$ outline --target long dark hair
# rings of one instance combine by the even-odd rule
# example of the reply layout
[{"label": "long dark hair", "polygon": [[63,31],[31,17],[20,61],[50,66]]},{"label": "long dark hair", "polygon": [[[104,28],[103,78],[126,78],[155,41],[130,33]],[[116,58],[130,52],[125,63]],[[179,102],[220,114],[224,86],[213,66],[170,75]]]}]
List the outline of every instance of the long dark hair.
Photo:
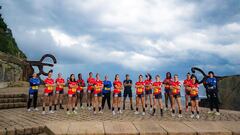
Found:
[{"label": "long dark hair", "polygon": [[78,79],[81,80],[82,80],[82,74],[80,72],[78,75]]},{"label": "long dark hair", "polygon": [[191,76],[191,80],[193,78],[195,78],[195,84],[198,84],[199,81],[198,80],[196,76],[197,75],[192,74]]},{"label": "long dark hair", "polygon": [[[166,79],[172,79],[172,76],[170,72],[167,72],[166,75]],[[169,73],[169,78],[168,76]]]},{"label": "long dark hair", "polygon": [[75,75],[73,74],[71,74],[69,80],[72,82],[76,82],[75,76],[74,78],[73,81],[71,77]]},{"label": "long dark hair", "polygon": [[144,76],[149,77],[149,80],[152,80],[152,77],[150,73],[148,73]]},{"label": "long dark hair", "polygon": [[138,78],[140,81],[140,77],[142,77],[144,76],[140,74]]},{"label": "long dark hair", "polygon": [[116,74],[115,77],[115,82],[118,75],[119,77],[119,74]]}]

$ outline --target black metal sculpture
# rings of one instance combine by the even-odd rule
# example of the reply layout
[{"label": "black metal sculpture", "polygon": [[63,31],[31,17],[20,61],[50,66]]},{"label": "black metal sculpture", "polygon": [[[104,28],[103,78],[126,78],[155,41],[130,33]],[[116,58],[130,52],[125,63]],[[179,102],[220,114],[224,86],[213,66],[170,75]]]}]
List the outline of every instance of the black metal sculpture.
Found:
[{"label": "black metal sculpture", "polygon": [[[35,66],[37,66],[39,70],[38,76],[41,75],[47,76],[49,74],[43,70],[43,67],[46,66],[53,67],[57,62],[56,58],[51,54],[46,54],[44,55],[43,55],[41,59],[39,60],[41,61],[27,61],[32,67]],[[53,60],[53,64],[47,63],[43,63],[43,60],[48,57],[51,58]]]}]

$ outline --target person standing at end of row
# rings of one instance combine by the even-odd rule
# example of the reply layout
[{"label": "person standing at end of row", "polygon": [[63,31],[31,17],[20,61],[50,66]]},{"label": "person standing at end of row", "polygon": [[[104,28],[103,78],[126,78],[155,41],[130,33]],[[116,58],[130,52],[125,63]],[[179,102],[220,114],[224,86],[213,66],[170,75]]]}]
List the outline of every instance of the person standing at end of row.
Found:
[{"label": "person standing at end of row", "polygon": [[101,93],[103,93],[102,97],[103,95],[102,104],[102,109],[104,109],[105,103],[107,99],[107,102],[109,110],[111,110],[111,89],[112,85],[111,81],[108,80],[108,76],[106,74],[105,79],[103,82],[103,86],[104,84],[103,88],[103,92]]},{"label": "person standing at end of row", "polygon": [[135,110],[133,109],[132,96],[132,80],[130,78],[129,74],[126,74],[126,81],[125,79],[123,83],[124,85],[124,95],[123,106],[123,110],[125,110],[125,105],[126,99],[128,96],[130,100],[130,104],[131,110]]},{"label": "person standing at end of row", "polygon": [[152,112],[152,101],[153,103],[152,99],[153,101],[152,88],[152,76],[148,73],[146,76],[146,80],[144,81],[145,87],[145,109],[147,109],[148,105],[147,107],[147,102],[149,98],[150,106],[150,110],[149,108],[151,114]]},{"label": "person standing at end of row", "polygon": [[78,107],[77,109],[78,104],[78,100],[80,104],[80,108],[83,109],[84,108],[83,105],[84,89],[85,85],[86,86],[84,81],[82,77],[82,75],[80,72],[78,75],[78,80],[77,81],[78,85],[77,92],[77,99],[75,104],[76,108],[77,111]]},{"label": "person standing at end of row", "polygon": [[33,106],[35,111],[38,111],[37,106],[38,91],[40,83],[40,82],[39,78],[38,78],[36,73],[35,72],[32,76],[32,78],[30,78],[29,83],[30,83],[29,94],[27,106],[27,109],[30,113],[31,109],[30,108],[33,101]]},{"label": "person standing at end of row", "polygon": [[144,94],[144,89],[145,85],[144,87],[143,76],[141,75],[139,75],[139,79],[138,82],[135,83],[136,93],[136,109],[135,114],[138,115],[139,113],[138,108],[139,104],[139,100],[141,100],[143,112],[142,111],[142,115],[145,115],[145,109]]}]

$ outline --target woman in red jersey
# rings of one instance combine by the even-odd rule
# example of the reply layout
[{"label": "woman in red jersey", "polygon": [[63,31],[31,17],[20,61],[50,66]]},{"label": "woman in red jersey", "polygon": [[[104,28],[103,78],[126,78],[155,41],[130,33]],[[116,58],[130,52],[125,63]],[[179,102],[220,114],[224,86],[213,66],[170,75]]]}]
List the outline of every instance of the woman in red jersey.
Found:
[{"label": "woman in red jersey", "polygon": [[122,112],[120,108],[121,104],[121,102],[122,92],[121,92],[123,88],[123,85],[121,81],[120,82],[119,74],[116,74],[115,77],[115,81],[113,83],[114,88],[113,95],[113,101],[112,112],[114,116],[115,114],[115,110],[114,112],[115,107],[118,108],[118,113],[121,114]]},{"label": "woman in red jersey", "polygon": [[176,73],[174,76],[174,82],[173,80],[170,87],[171,91],[172,107],[172,117],[175,117],[175,101],[177,102],[179,114],[178,117],[181,118],[182,116],[182,112],[181,97],[180,92],[181,84],[178,79],[178,75]]},{"label": "woman in red jersey", "polygon": [[144,81],[145,85],[145,107],[147,110],[147,101],[149,97],[150,105],[150,113],[152,113],[152,101],[153,103],[152,99],[153,101],[152,87],[152,76],[148,73],[146,76],[146,80]]},{"label": "woman in red jersey", "polygon": [[89,74],[89,78],[87,80],[88,87],[87,88],[87,106],[90,111],[92,108],[93,94],[94,90],[94,86],[95,80],[92,76],[93,76],[93,74],[91,71]]},{"label": "woman in red jersey", "polygon": [[189,73],[187,73],[187,77],[185,81],[184,79],[184,84],[183,82],[185,89],[185,105],[186,109],[185,107],[186,111],[187,113],[188,111],[188,106],[189,102],[187,101],[189,101],[190,93],[190,86],[192,82],[191,78],[191,74]]},{"label": "woman in red jersey", "polygon": [[44,92],[43,105],[43,110],[42,114],[46,114],[45,109],[46,104],[48,104],[49,108],[49,113],[54,113],[53,109],[52,111],[53,94],[54,80],[52,78],[52,71],[49,71],[48,73],[48,77],[44,80],[45,86]]},{"label": "woman in red jersey", "polygon": [[99,113],[103,113],[101,109],[102,97],[102,93],[103,83],[100,79],[100,76],[97,72],[96,77],[96,79],[94,85],[94,93],[93,91],[94,95],[94,106],[93,110],[95,115],[96,113],[96,109],[98,106],[99,112]]},{"label": "woman in red jersey", "polygon": [[75,105],[77,110],[78,101],[80,100],[80,108],[83,109],[83,100],[82,102],[84,95],[84,91],[85,83],[82,77],[82,75],[80,72],[78,75],[78,80],[77,81],[78,85],[77,92],[77,97],[76,104]]},{"label": "woman in red jersey", "polygon": [[195,75],[192,75],[191,77],[192,83],[190,85],[190,89],[191,105],[191,109],[192,115],[191,113],[191,118],[194,118],[194,111],[196,111],[197,115],[196,113],[196,118],[198,119],[200,118],[199,113],[199,94],[198,96],[199,86],[198,81]]},{"label": "woman in red jersey", "polygon": [[77,84],[77,80],[76,82],[74,74],[71,74],[70,77],[69,83],[68,98],[67,113],[68,115],[72,113],[68,110],[71,109],[73,110],[71,111],[75,114],[77,114],[76,109],[75,111],[76,96],[76,91],[78,86]]},{"label": "woman in red jersey", "polygon": [[57,84],[55,94],[55,99],[54,110],[56,110],[56,107],[58,103],[60,104],[59,108],[62,109],[64,109],[62,105],[63,99],[64,89],[65,81],[62,77],[61,73],[59,73],[58,76],[59,77],[55,80],[56,86]]},{"label": "woman in red jersey", "polygon": [[142,115],[145,115],[145,111],[144,100],[144,89],[145,85],[144,87],[143,76],[141,75],[139,75],[139,79],[138,82],[135,83],[136,93],[136,109],[135,113],[136,115],[139,114],[138,108],[139,104],[139,100],[141,100],[143,110]]},{"label": "woman in red jersey", "polygon": [[169,99],[171,107],[172,107],[172,103],[171,99],[170,95],[171,97],[170,90],[171,92],[170,87],[172,81],[172,77],[170,72],[167,72],[166,75],[166,77],[164,81],[163,82],[165,89],[164,88],[165,94],[164,92],[165,100],[165,110],[169,109],[168,108],[168,99]]},{"label": "woman in red jersey", "polygon": [[162,98],[162,94],[161,90],[162,82],[160,82],[160,76],[158,75],[157,74],[155,78],[156,80],[153,84],[153,88],[154,102],[154,107],[152,115],[154,115],[156,111],[156,107],[158,103],[160,110],[161,117],[162,115],[163,117],[163,109]]}]

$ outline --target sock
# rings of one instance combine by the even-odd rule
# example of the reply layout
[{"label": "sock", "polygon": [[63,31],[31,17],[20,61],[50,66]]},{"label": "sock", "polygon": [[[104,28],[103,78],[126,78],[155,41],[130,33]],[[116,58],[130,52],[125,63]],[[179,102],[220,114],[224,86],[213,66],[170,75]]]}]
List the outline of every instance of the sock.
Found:
[{"label": "sock", "polygon": [[43,107],[42,110],[45,111],[45,107]]},{"label": "sock", "polygon": [[168,104],[166,104],[166,108],[168,108]]},{"label": "sock", "polygon": [[186,109],[188,109],[188,105],[187,104]]},{"label": "sock", "polygon": [[153,110],[153,115],[155,113],[156,109],[154,107]]},{"label": "sock", "polygon": [[120,107],[118,107],[118,111],[120,111]]},{"label": "sock", "polygon": [[101,107],[99,107],[99,111],[101,111]]},{"label": "sock", "polygon": [[160,113],[163,114],[163,109],[160,109]]},{"label": "sock", "polygon": [[87,107],[89,107],[89,104],[87,104]]},{"label": "sock", "polygon": [[54,110],[56,110],[56,103],[54,106]]},{"label": "sock", "polygon": [[145,112],[145,108],[143,108],[143,112]]},{"label": "sock", "polygon": [[175,111],[176,110],[172,109],[172,113],[175,113]]},{"label": "sock", "polygon": [[80,107],[82,107],[82,103],[80,103]]},{"label": "sock", "polygon": [[192,111],[192,114],[194,114],[194,111]]},{"label": "sock", "polygon": [[145,104],[145,108],[147,108],[147,104]]},{"label": "sock", "polygon": [[136,107],[136,111],[138,111],[138,107]]},{"label": "sock", "polygon": [[114,111],[114,107],[112,107],[112,111]]},{"label": "sock", "polygon": [[97,109],[94,107],[93,110],[94,111]]},{"label": "sock", "polygon": [[179,114],[183,113],[182,112],[182,110],[179,110]]},{"label": "sock", "polygon": [[67,111],[69,111],[69,108],[67,108]]},{"label": "sock", "polygon": [[90,103],[91,108],[92,107],[92,103]]},{"label": "sock", "polygon": [[73,107],[72,110],[73,112],[75,109],[75,107]]},{"label": "sock", "polygon": [[199,111],[197,111],[197,114],[199,114]]},{"label": "sock", "polygon": [[52,109],[52,106],[49,106],[49,111],[53,110]]},{"label": "sock", "polygon": [[152,105],[149,106],[152,108]]}]

